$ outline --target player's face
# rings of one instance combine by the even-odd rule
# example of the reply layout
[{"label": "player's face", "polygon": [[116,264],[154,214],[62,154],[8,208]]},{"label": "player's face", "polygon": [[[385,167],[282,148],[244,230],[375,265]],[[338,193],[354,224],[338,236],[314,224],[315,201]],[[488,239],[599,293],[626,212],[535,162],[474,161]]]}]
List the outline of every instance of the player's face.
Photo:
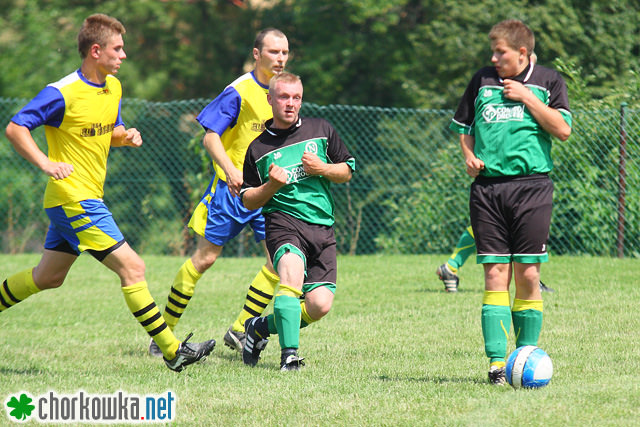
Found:
[{"label": "player's face", "polygon": [[99,57],[98,60],[98,66],[104,74],[116,74],[118,71],[122,62],[126,57],[123,47],[124,45],[123,39],[121,34],[114,34],[104,46],[98,48]]},{"label": "player's face", "polygon": [[501,78],[509,78],[514,77],[524,70],[524,69],[528,63],[526,56],[521,51],[514,49],[508,45],[506,41],[501,39],[492,42],[492,55],[491,60],[495,67],[498,74]]},{"label": "player's face", "polygon": [[273,112],[274,128],[287,129],[298,120],[298,114],[301,107],[302,101],[303,88],[301,82],[290,83],[279,81],[268,95],[268,100],[272,108]]},{"label": "player's face", "polygon": [[273,75],[281,73],[284,69],[288,59],[289,51],[288,41],[286,37],[279,37],[270,32],[265,37],[263,41],[263,46],[261,52],[254,48],[254,57],[256,60],[256,68],[268,78],[269,80]]}]

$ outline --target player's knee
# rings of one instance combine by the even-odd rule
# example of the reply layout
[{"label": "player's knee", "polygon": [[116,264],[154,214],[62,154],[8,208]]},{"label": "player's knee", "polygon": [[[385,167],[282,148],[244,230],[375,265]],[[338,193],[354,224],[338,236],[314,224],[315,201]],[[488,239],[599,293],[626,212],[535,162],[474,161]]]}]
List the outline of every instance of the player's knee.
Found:
[{"label": "player's knee", "polygon": [[143,260],[139,256],[135,256],[128,259],[127,263],[118,273],[120,277],[123,284],[131,284],[140,282],[145,280],[146,266]]},{"label": "player's knee", "polygon": [[191,259],[193,264],[197,271],[202,273],[209,269],[212,265],[216,262],[218,254],[212,251],[197,251]]},{"label": "player's knee", "polygon": [[307,312],[311,318],[315,320],[319,320],[325,316],[331,310],[333,298],[317,298],[310,301],[307,298],[306,303],[306,308]]},{"label": "player's knee", "polygon": [[36,287],[42,290],[48,289],[52,289],[60,287],[63,283],[66,277],[66,273],[51,273],[46,275],[39,275],[36,270],[34,272],[33,279]]}]

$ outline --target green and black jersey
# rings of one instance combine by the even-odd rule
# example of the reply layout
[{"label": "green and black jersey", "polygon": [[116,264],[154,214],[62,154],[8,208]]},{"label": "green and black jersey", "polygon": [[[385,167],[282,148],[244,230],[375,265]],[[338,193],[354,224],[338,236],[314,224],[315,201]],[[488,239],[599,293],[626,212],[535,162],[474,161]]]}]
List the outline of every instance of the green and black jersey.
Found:
[{"label": "green and black jersey", "polygon": [[269,168],[272,163],[286,169],[288,177],[287,182],[267,203],[262,209],[263,215],[276,211],[281,211],[306,222],[313,224],[332,226],[334,222],[334,202],[330,192],[330,181],[324,177],[308,175],[304,170],[301,159],[304,152],[316,153],[324,163],[346,163],[354,172],[355,161],[333,127],[326,120],[318,118],[301,118],[294,125],[287,129],[272,129],[272,119],[266,122],[266,130],[250,144],[244,162],[244,177],[243,192],[250,188],[259,187],[269,179]]},{"label": "green and black jersey", "polygon": [[[494,67],[486,67],[481,69],[474,75],[463,96],[450,126],[452,130],[460,134],[472,135],[475,139],[474,154],[486,164],[480,175],[489,177],[508,176],[522,176],[550,172],[553,166],[551,158],[551,135],[540,126],[523,103],[507,99],[503,94],[503,84]],[[570,127],[572,123],[566,85],[560,74],[554,70],[531,63],[522,73],[512,79],[522,83],[528,88],[546,105],[559,111]]]}]

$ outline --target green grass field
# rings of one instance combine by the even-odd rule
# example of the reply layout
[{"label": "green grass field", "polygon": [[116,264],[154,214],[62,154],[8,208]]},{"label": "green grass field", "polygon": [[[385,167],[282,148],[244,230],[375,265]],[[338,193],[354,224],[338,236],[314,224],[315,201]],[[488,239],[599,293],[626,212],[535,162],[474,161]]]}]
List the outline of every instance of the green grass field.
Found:
[{"label": "green grass field", "polygon": [[[325,319],[301,331],[301,354],[308,364],[299,372],[279,372],[279,344],[274,336],[255,369],[243,366],[240,356],[222,345],[222,337],[243,303],[247,286],[263,260],[222,258],[200,281],[196,293],[176,332],[180,338],[193,330],[196,342],[213,337],[219,342],[206,362],[191,366],[179,374],[169,371],[160,360],[146,356],[148,337],[129,312],[120,291],[117,276],[86,255],[81,256],[61,288],[36,295],[0,315],[2,351],[0,359],[0,400],[24,390],[35,396],[51,390],[67,395],[81,390],[96,394],[110,394],[120,390],[141,395],[160,394],[170,389],[177,396],[176,425],[288,425],[403,425],[633,425],[640,419],[640,318],[637,307],[640,300],[640,266],[638,260],[582,257],[554,257],[542,268],[542,279],[557,292],[545,295],[545,321],[539,345],[549,353],[554,363],[554,376],[549,386],[538,390],[513,390],[510,386],[495,387],[488,385],[480,322],[482,287],[481,268],[471,259],[461,272],[461,290],[456,294],[446,294],[433,271],[447,256],[369,256],[340,258],[338,291],[332,311]],[[173,257],[145,257],[149,286],[156,301],[163,307],[174,274],[185,259]],[[38,262],[38,255],[0,256],[3,278]],[[0,426],[10,423],[5,410],[0,412]],[[509,352],[515,348],[511,338]]]}]

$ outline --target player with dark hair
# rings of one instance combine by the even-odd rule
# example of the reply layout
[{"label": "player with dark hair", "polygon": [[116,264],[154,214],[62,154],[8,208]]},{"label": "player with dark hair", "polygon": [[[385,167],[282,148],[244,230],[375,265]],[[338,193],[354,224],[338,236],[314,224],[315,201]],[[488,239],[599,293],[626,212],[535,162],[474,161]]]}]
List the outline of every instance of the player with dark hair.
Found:
[{"label": "player with dark hair", "polygon": [[[8,277],[0,288],[0,313],[41,290],[57,288],[62,285],[72,265],[83,251],[87,251],[119,276],[124,297],[130,310],[160,349],[169,369],[180,372],[185,366],[205,358],[213,349],[216,341],[212,340],[198,344],[185,342],[180,342],[167,326],[148,290],[144,262],[127,243],[102,199],[108,154],[111,147],[131,146],[138,147],[142,144],[141,134],[134,128],[126,129],[120,115],[121,85],[115,76],[125,58],[123,36],[126,28],[116,19],[99,13],[86,17],[78,36],[78,48],[83,62],[79,69],[45,88],[12,118],[6,129],[6,135],[18,153],[49,176],[44,197],[44,207],[50,223],[44,246],[44,252],[37,266]],[[48,150],[48,157],[38,148],[30,131],[44,124]]]},{"label": "player with dark hair", "polygon": [[[474,179],[470,193],[470,215],[477,248],[477,262],[484,266],[485,289],[481,319],[486,354],[490,362],[489,379],[492,384],[505,384],[505,362],[509,329],[513,322],[517,347],[537,344],[543,321],[543,304],[540,289],[540,263],[548,261],[547,245],[552,207],[553,184],[548,175],[552,168],[551,151],[552,137],[565,141],[571,134],[571,118],[566,85],[559,72],[531,63],[530,56],[536,46],[533,32],[520,20],[506,20],[495,25],[490,32],[493,66],[480,69],[472,78],[461,100],[450,127],[459,134],[467,172]],[[513,276],[516,288],[514,303],[510,306],[509,286]]]},{"label": "player with dark hair", "polygon": [[299,77],[289,73],[283,73],[272,78],[268,99],[273,111],[273,119],[266,122],[266,130],[249,146],[244,164],[244,183],[241,194],[244,204],[249,208],[262,207],[266,225],[266,244],[281,281],[274,302],[274,313],[264,317],[255,317],[247,320],[245,326],[247,337],[243,352],[243,363],[253,366],[257,363],[270,335],[278,333],[281,350],[281,371],[297,370],[303,363],[298,354],[300,328],[319,320],[328,313],[333,303],[337,276],[336,242],[334,234],[334,203],[330,191],[330,183],[344,183],[349,181],[355,168],[355,161],[332,126],[323,119],[298,117],[302,102],[303,87]]},{"label": "player with dark hair", "polygon": [[[267,100],[268,86],[271,77],[283,71],[288,59],[289,49],[287,37],[280,31],[274,28],[267,28],[256,35],[253,51],[255,66],[253,70],[242,75],[229,85],[198,115],[197,119],[206,131],[203,144],[213,161],[214,174],[209,185],[191,218],[189,225],[197,235],[197,247],[194,254],[181,266],[172,284],[163,316],[171,329],[175,328],[195,291],[196,284],[207,270],[212,267],[222,252],[224,245],[236,236],[248,225],[253,229],[255,241],[262,244],[267,261],[250,284],[242,310],[223,338],[225,345],[241,353],[245,339],[244,323],[247,318],[261,315],[270,302],[279,279],[274,270],[264,243],[264,220],[259,209],[252,210],[245,208],[238,196],[243,182],[243,162],[248,145],[263,131],[265,121],[273,116]],[[158,348],[152,340],[149,349],[150,354],[159,355]]]}]

